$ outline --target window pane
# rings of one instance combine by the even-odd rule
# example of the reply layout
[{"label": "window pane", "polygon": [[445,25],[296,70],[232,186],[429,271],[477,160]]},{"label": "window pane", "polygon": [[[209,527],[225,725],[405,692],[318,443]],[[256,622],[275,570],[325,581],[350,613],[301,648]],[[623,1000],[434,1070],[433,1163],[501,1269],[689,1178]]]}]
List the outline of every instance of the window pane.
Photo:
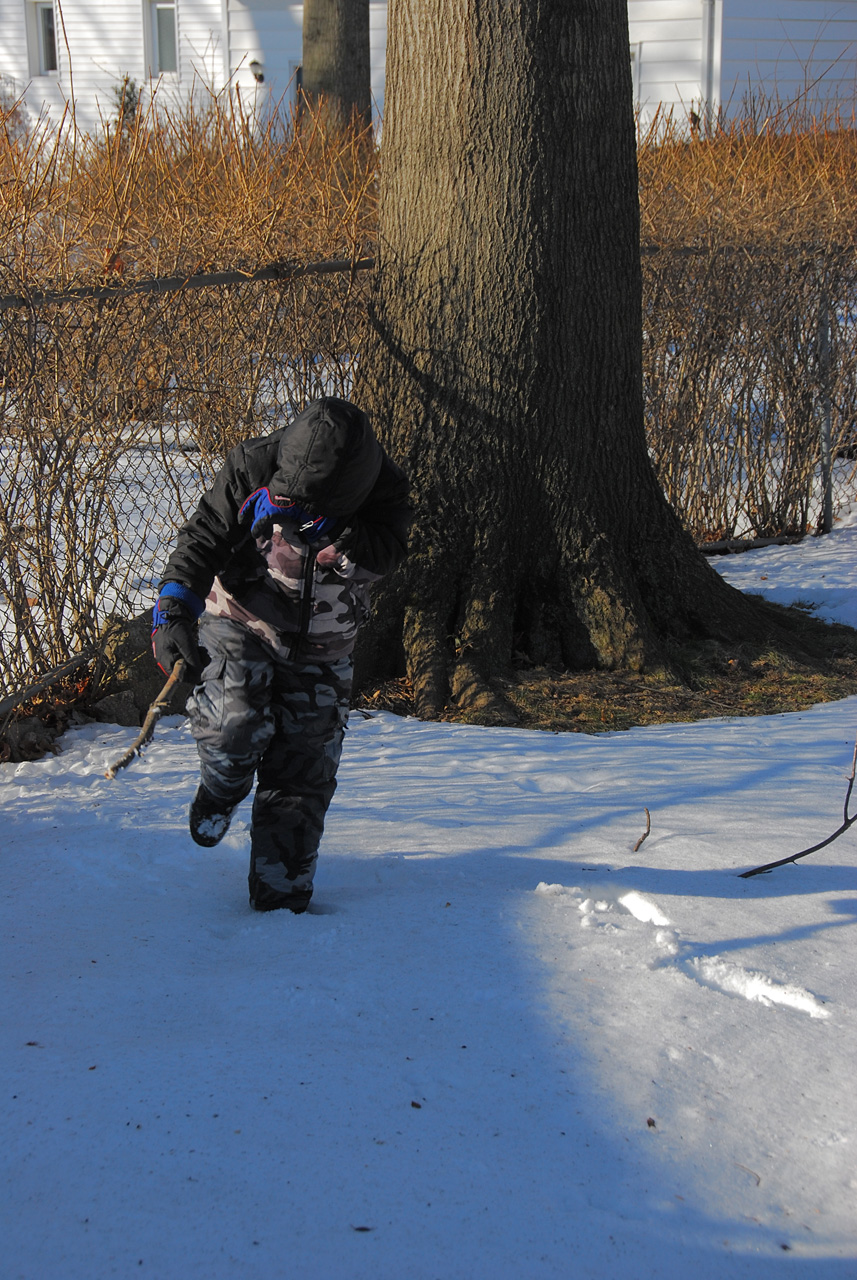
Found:
[{"label": "window pane", "polygon": [[155,11],[158,72],[177,72],[178,68],[175,11],[174,5],[158,4]]},{"label": "window pane", "polygon": [[41,65],[40,69],[43,74],[58,71],[58,65],[56,45],[55,24],[53,5],[44,4],[38,7],[40,35],[40,45]]}]

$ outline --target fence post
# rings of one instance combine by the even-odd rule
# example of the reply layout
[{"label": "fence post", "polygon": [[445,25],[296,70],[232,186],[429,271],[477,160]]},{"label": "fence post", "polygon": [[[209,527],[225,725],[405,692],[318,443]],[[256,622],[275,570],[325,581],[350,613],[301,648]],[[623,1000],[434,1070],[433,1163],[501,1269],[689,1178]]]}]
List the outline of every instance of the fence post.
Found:
[{"label": "fence post", "polygon": [[831,444],[832,420],[831,387],[830,383],[831,367],[830,307],[827,289],[823,288],[820,302],[818,345],[818,357],[820,400],[820,453],[822,488],[822,506],[821,517],[818,523],[818,533],[829,534],[833,526],[832,474],[832,448]]}]

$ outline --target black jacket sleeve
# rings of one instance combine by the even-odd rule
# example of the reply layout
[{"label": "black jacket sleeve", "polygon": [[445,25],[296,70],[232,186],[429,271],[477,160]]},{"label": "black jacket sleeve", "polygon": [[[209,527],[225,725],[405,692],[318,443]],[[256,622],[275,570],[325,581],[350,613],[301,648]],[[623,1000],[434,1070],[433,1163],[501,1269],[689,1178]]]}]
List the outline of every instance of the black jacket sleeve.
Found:
[{"label": "black jacket sleeve", "polygon": [[359,567],[381,577],[389,573],[400,563],[407,553],[408,534],[413,514],[408,498],[409,484],[403,471],[385,455],[378,478],[367,500],[334,541],[334,545]]},{"label": "black jacket sleeve", "polygon": [[238,524],[238,511],[246,499],[260,484],[254,484],[252,473],[256,468],[248,465],[245,446],[241,445],[231,451],[211,488],[200,501],[194,513],[179,532],[175,547],[163,571],[161,583],[169,581],[179,582],[191,589],[203,600],[208,594],[215,578],[227,565],[241,543],[251,544],[248,528]]}]

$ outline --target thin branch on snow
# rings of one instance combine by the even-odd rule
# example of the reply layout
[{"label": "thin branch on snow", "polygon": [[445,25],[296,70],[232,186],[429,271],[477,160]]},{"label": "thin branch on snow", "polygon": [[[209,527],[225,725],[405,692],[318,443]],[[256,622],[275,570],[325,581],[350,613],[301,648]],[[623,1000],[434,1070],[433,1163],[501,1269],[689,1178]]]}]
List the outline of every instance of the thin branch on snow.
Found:
[{"label": "thin branch on snow", "polygon": [[651,830],[651,818],[648,808],[643,808],[646,816],[646,829],[634,846],[633,851],[636,853],[649,835]]},{"label": "thin branch on snow", "polygon": [[818,843],[793,855],[763,865],[740,874],[740,878],[749,878],[795,862],[799,859],[818,851],[830,844],[857,822],[857,814],[849,815],[849,805],[857,771],[857,743],[856,741],[844,804],[843,822],[830,836]]}]

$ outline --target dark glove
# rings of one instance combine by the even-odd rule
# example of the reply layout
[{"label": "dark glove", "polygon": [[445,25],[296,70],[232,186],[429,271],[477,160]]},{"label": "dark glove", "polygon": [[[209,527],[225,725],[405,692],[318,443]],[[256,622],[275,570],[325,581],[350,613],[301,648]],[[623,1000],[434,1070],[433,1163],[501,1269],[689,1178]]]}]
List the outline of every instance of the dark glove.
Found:
[{"label": "dark glove", "polygon": [[204,603],[191,591],[180,584],[165,583],[153,612],[152,646],[156,662],[167,675],[171,674],[176,661],[183,660],[186,664],[184,680],[194,683],[199,683],[203,668],[209,663],[209,654],[198,644],[197,619],[204,608]]},{"label": "dark glove", "polygon": [[297,533],[305,543],[315,542],[325,535],[330,536],[337,522],[333,517],[314,516],[290,499],[272,495],[266,486],[251,494],[242,505],[238,514],[239,523],[249,524],[252,538],[271,539],[274,523],[293,522],[298,526]]}]

